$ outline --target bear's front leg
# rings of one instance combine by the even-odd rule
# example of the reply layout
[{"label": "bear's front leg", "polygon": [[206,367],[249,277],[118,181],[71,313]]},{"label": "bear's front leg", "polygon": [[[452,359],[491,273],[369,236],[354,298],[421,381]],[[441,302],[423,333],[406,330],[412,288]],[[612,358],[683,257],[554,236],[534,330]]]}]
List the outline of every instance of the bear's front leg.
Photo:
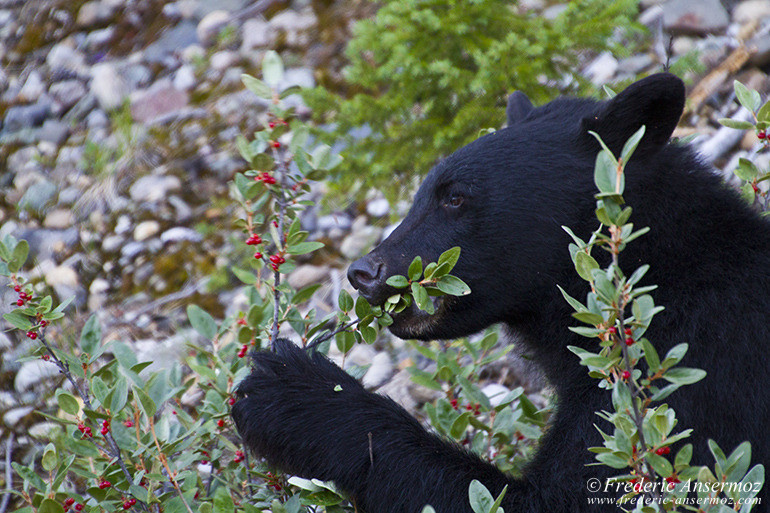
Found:
[{"label": "bear's front leg", "polygon": [[278,340],[275,353],[265,352],[257,353],[254,359],[255,369],[238,388],[239,399],[233,407],[233,417],[239,432],[249,448],[272,464],[292,474],[332,481],[351,496],[361,511],[369,513],[400,512],[419,513],[425,504],[432,504],[440,513],[469,512],[468,485],[472,479],[480,479],[496,496],[506,484],[510,495],[514,483],[492,465],[459,447],[426,432],[415,419],[390,399],[368,392],[353,378],[320,354],[310,356],[290,342]]}]

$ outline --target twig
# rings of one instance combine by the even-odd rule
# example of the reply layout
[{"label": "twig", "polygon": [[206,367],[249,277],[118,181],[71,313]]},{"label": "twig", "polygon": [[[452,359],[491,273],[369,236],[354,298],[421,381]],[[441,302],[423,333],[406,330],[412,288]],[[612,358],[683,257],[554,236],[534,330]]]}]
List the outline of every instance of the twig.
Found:
[{"label": "twig", "polygon": [[[274,160],[278,163],[278,168],[280,175],[280,196],[277,200],[279,208],[277,229],[280,240],[275,242],[280,253],[286,250],[286,240],[284,231],[285,225],[286,204],[285,191],[288,168],[281,155],[280,149],[273,148]],[[274,302],[273,323],[271,327],[271,331],[270,340],[271,350],[275,351],[275,344],[278,337],[279,328],[278,324],[280,312],[280,302],[281,294],[279,288],[281,277],[280,271],[276,269],[274,272],[273,294]]]},{"label": "twig", "polygon": [[315,348],[315,347],[336,335],[336,334],[346,330],[354,325],[359,321],[357,319],[337,327],[336,329],[325,334],[319,336],[312,341],[307,344],[305,348],[307,350]]},{"label": "twig", "polygon": [[152,436],[159,453],[159,458],[163,466],[166,471],[173,486],[183,503],[189,513],[193,513],[193,512],[186,500],[175,478],[175,474],[173,474],[167,462],[167,459],[160,446],[159,441],[155,432],[154,421],[152,417],[149,417],[148,419]]},{"label": "twig", "polygon": [[6,490],[3,496],[2,501],[0,504],[0,513],[5,513],[10,499],[10,493],[12,490],[12,468],[11,464],[12,458],[12,452],[14,441],[14,434],[11,430],[9,434],[6,445],[5,462],[5,472]]}]

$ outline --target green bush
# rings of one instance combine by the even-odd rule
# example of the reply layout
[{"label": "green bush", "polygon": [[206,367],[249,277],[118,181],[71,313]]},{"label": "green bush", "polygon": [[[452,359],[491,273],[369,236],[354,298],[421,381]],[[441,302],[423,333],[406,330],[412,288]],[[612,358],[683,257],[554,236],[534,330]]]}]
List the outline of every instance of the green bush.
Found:
[{"label": "green bush", "polygon": [[[339,168],[343,187],[349,187],[357,180],[364,180],[368,187],[379,187],[392,197],[398,196],[400,186],[413,185],[413,180],[427,172],[435,161],[476,138],[480,129],[498,125],[504,118],[507,95],[514,89],[522,90],[536,102],[552,98],[557,92],[580,93],[591,89],[575,71],[580,65],[579,56],[609,49],[619,55],[629,51],[613,41],[613,33],[636,30],[631,22],[637,11],[637,0],[576,0],[567,2],[566,9],[553,19],[520,8],[516,1],[481,0],[458,2],[447,0],[385,0],[373,19],[359,21],[346,51],[350,63],[345,70],[347,85],[354,94],[348,98],[319,87],[304,95],[318,118],[335,124],[332,139],[346,139],[345,161]],[[371,129],[370,135],[362,138],[350,138],[351,130],[362,127]]]}]

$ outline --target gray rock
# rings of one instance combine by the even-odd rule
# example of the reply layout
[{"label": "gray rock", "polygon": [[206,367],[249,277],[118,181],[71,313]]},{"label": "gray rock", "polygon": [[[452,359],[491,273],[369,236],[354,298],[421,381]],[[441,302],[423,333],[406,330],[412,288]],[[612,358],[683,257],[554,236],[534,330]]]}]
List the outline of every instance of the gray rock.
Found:
[{"label": "gray rock", "polygon": [[66,265],[60,265],[48,270],[45,274],[46,283],[51,286],[60,298],[66,298],[75,295],[82,295],[82,290],[80,290],[78,274],[74,269]]},{"label": "gray rock", "polygon": [[653,65],[654,61],[652,56],[648,54],[637,54],[623,59],[618,62],[618,67],[617,72],[625,74],[629,74],[635,76]]},{"label": "gray rock", "polygon": [[114,253],[119,251],[124,243],[124,238],[120,235],[108,235],[102,239],[102,251],[106,253]]},{"label": "gray rock", "polygon": [[591,80],[593,84],[600,86],[610,81],[618,69],[618,62],[612,55],[610,52],[604,51],[597,57],[584,69],[583,74]]},{"label": "gray rock", "polygon": [[59,193],[58,200],[58,205],[73,205],[79,200],[82,195],[82,191],[77,187],[71,186],[64,189]]},{"label": "gray rock", "polygon": [[31,414],[34,410],[34,408],[30,406],[24,406],[20,407],[13,408],[3,414],[3,421],[6,426],[13,428],[17,424],[25,417]]},{"label": "gray rock", "polygon": [[[38,384],[44,379],[59,375],[59,369],[54,363],[41,360],[31,360],[23,363],[19,369],[14,380],[14,387],[17,392],[23,392]],[[33,407],[28,409],[32,411]]]},{"label": "gray rock", "polygon": [[387,199],[383,198],[376,198],[369,201],[366,206],[366,211],[369,216],[377,218],[385,216],[389,213],[390,209],[390,205]]},{"label": "gray rock", "polygon": [[754,49],[754,53],[750,56],[750,63],[756,66],[764,66],[770,63],[770,38],[766,33],[763,37],[757,36],[750,41],[747,46]]},{"label": "gray rock", "polygon": [[554,20],[566,10],[568,6],[564,3],[560,4],[556,4],[549,7],[543,10],[542,15],[544,19],[550,20]]},{"label": "gray rock", "polygon": [[183,91],[188,91],[192,89],[196,86],[198,81],[195,75],[193,65],[183,65],[174,73],[173,86],[177,89]]},{"label": "gray rock", "polygon": [[770,0],[748,0],[740,3],[734,8],[732,15],[733,21],[742,25],[757,20],[761,20],[770,16]]},{"label": "gray rock", "polygon": [[109,26],[105,28],[94,30],[88,33],[85,40],[84,46],[90,50],[93,51],[106,46],[113,41],[116,35],[116,30],[114,26]]},{"label": "gray rock", "polygon": [[365,216],[360,216],[353,224],[352,233],[345,238],[340,246],[340,253],[349,260],[353,260],[368,252],[380,239],[383,231],[381,227],[369,226],[365,225],[366,220]]},{"label": "gray rock", "polygon": [[100,129],[105,129],[109,127],[110,121],[106,113],[103,110],[97,109],[90,112],[86,118],[86,123],[89,130]]},{"label": "gray rock", "polygon": [[242,44],[240,49],[241,53],[245,55],[256,49],[270,47],[275,39],[276,31],[274,27],[267,21],[257,18],[253,18],[245,21],[242,27]]},{"label": "gray rock", "polygon": [[44,442],[52,440],[56,433],[62,431],[62,428],[60,424],[53,422],[39,422],[29,428],[28,433],[31,438]]},{"label": "gray rock", "polygon": [[261,112],[265,110],[268,104],[266,100],[259,98],[254,94],[247,90],[243,90],[236,93],[232,93],[221,97],[214,103],[214,112],[223,118],[223,121],[228,124],[235,124],[244,117],[247,112],[251,117],[257,112]]},{"label": "gray rock", "polygon": [[50,101],[40,101],[31,105],[18,106],[10,107],[6,112],[3,125],[3,132],[15,132],[24,128],[28,128],[42,125],[43,122],[51,112],[51,105]]},{"label": "gray rock", "polygon": [[699,35],[720,33],[725,30],[729,22],[729,15],[719,0],[700,0],[696,2],[688,0],[670,0],[663,5],[663,25],[665,30],[673,34],[694,34]]},{"label": "gray rock", "polygon": [[46,57],[46,62],[52,71],[69,72],[80,74],[85,74],[87,70],[83,54],[72,48],[66,41],[53,46]]},{"label": "gray rock", "polygon": [[284,39],[286,45],[293,46],[303,46],[309,43],[309,38],[308,32],[317,25],[317,20],[311,8],[306,8],[299,12],[289,9],[280,12],[269,20],[273,30],[284,34]]},{"label": "gray rock", "polygon": [[210,67],[217,71],[223,71],[235,65],[239,61],[239,57],[236,52],[228,50],[223,50],[214,53],[210,59]]},{"label": "gray rock", "polygon": [[84,85],[78,80],[64,80],[66,81],[57,82],[51,85],[49,89],[49,93],[55,102],[59,104],[64,112],[69,109],[85,96],[87,91]]},{"label": "gray rock", "polygon": [[165,198],[170,192],[181,190],[181,182],[178,177],[167,175],[147,175],[138,179],[131,187],[129,191],[132,200],[139,202],[156,202]]},{"label": "gray rock", "polygon": [[376,388],[383,384],[393,375],[394,367],[390,356],[384,352],[379,352],[372,358],[370,367],[362,379],[363,386],[367,388]]},{"label": "gray rock", "polygon": [[57,146],[62,145],[68,138],[70,131],[70,126],[66,123],[52,119],[46,119],[42,127],[37,132],[37,139],[40,141],[45,141],[50,142]]},{"label": "gray rock", "polygon": [[133,118],[137,121],[144,123],[150,123],[170,114],[184,109],[188,104],[188,95],[185,91],[181,91],[173,86],[170,80],[160,80],[147,89],[135,92],[131,94],[131,111]]},{"label": "gray rock", "polygon": [[89,287],[89,296],[87,305],[90,311],[98,311],[104,307],[107,303],[108,297],[107,293],[110,288],[109,282],[107,280],[100,278],[94,279]]},{"label": "gray rock", "polygon": [[115,226],[114,231],[117,234],[126,234],[131,231],[132,227],[131,218],[127,215],[121,215],[118,219]]},{"label": "gray rock", "polygon": [[53,210],[47,214],[42,225],[46,228],[53,229],[65,229],[74,225],[75,219],[71,209],[58,208]]},{"label": "gray rock", "polygon": [[317,221],[317,229],[324,232],[327,232],[332,229],[337,228],[345,231],[349,230],[352,224],[350,217],[342,213],[335,214],[330,214],[319,217]]},{"label": "gray rock", "polygon": [[113,6],[105,2],[95,0],[86,2],[82,5],[78,12],[77,19],[77,24],[81,27],[90,27],[94,25],[106,23],[115,15],[115,10]]},{"label": "gray rock", "polygon": [[202,242],[203,238],[201,234],[190,228],[184,227],[174,227],[165,231],[161,234],[160,239],[163,243],[171,243],[187,241],[195,243]]},{"label": "gray rock", "polygon": [[231,20],[231,16],[229,12],[224,10],[215,10],[205,15],[200,21],[197,26],[196,32],[199,42],[205,46],[213,44],[216,40],[216,38],[221,31]]},{"label": "gray rock", "polygon": [[58,188],[55,184],[47,180],[40,180],[32,185],[27,189],[19,202],[20,207],[30,211],[41,212],[45,209],[45,207],[54,201]]},{"label": "gray rock", "polygon": [[330,269],[326,266],[301,265],[288,276],[288,281],[291,286],[296,289],[300,289],[312,284],[326,282],[330,277]]},{"label": "gray rock", "polygon": [[20,91],[18,96],[22,101],[29,102],[36,101],[45,91],[45,85],[40,73],[34,69],[29,74]]},{"label": "gray rock", "polygon": [[198,42],[196,31],[196,24],[190,21],[183,21],[172,28],[165,30],[157,40],[149,45],[144,51],[142,55],[144,61],[153,64],[165,64],[173,61],[174,54],[182,49],[194,44]]},{"label": "gray rock", "polygon": [[91,92],[96,98],[100,107],[106,111],[110,111],[121,106],[123,102],[130,93],[130,88],[128,82],[119,72],[115,64],[111,62],[106,62],[94,65],[91,71],[92,79],[90,85]]},{"label": "gray rock", "polygon": [[16,187],[20,189],[25,188],[25,185],[19,182],[21,176],[34,172],[40,169],[40,163],[36,160],[41,157],[40,151],[35,146],[27,146],[16,151],[8,157],[6,170],[11,174],[18,175],[14,182]]},{"label": "gray rock", "polygon": [[497,383],[490,383],[482,388],[481,392],[488,397],[493,407],[500,405],[505,396],[511,391],[506,387]]},{"label": "gray rock", "polygon": [[180,222],[189,220],[193,214],[192,210],[186,202],[177,196],[171,195],[167,200],[176,211],[175,220]]},{"label": "gray rock", "polygon": [[152,237],[157,234],[160,230],[160,225],[157,221],[153,220],[148,220],[140,223],[136,226],[134,230],[133,235],[134,240],[139,241],[143,241],[148,239]]},{"label": "gray rock", "polygon": [[21,229],[14,234],[17,238],[27,240],[30,246],[30,254],[35,255],[38,261],[43,261],[52,259],[55,254],[73,248],[79,243],[79,234],[77,229],[73,227],[65,230],[35,229]]},{"label": "gray rock", "polygon": [[121,262],[124,259],[131,263],[135,258],[146,250],[146,246],[141,242],[132,241],[125,244],[121,249]]}]

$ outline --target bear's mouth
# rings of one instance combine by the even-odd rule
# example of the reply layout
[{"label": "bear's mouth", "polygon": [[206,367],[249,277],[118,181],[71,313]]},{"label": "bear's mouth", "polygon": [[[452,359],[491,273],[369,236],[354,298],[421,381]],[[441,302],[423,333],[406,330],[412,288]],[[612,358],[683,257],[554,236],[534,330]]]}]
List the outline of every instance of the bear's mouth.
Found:
[{"label": "bear's mouth", "polygon": [[441,323],[455,298],[452,296],[431,296],[430,299],[434,308],[434,313],[431,314],[418,308],[414,302],[400,313],[392,314],[393,322],[388,328],[395,336],[404,339],[426,339],[431,338],[431,335]]}]

